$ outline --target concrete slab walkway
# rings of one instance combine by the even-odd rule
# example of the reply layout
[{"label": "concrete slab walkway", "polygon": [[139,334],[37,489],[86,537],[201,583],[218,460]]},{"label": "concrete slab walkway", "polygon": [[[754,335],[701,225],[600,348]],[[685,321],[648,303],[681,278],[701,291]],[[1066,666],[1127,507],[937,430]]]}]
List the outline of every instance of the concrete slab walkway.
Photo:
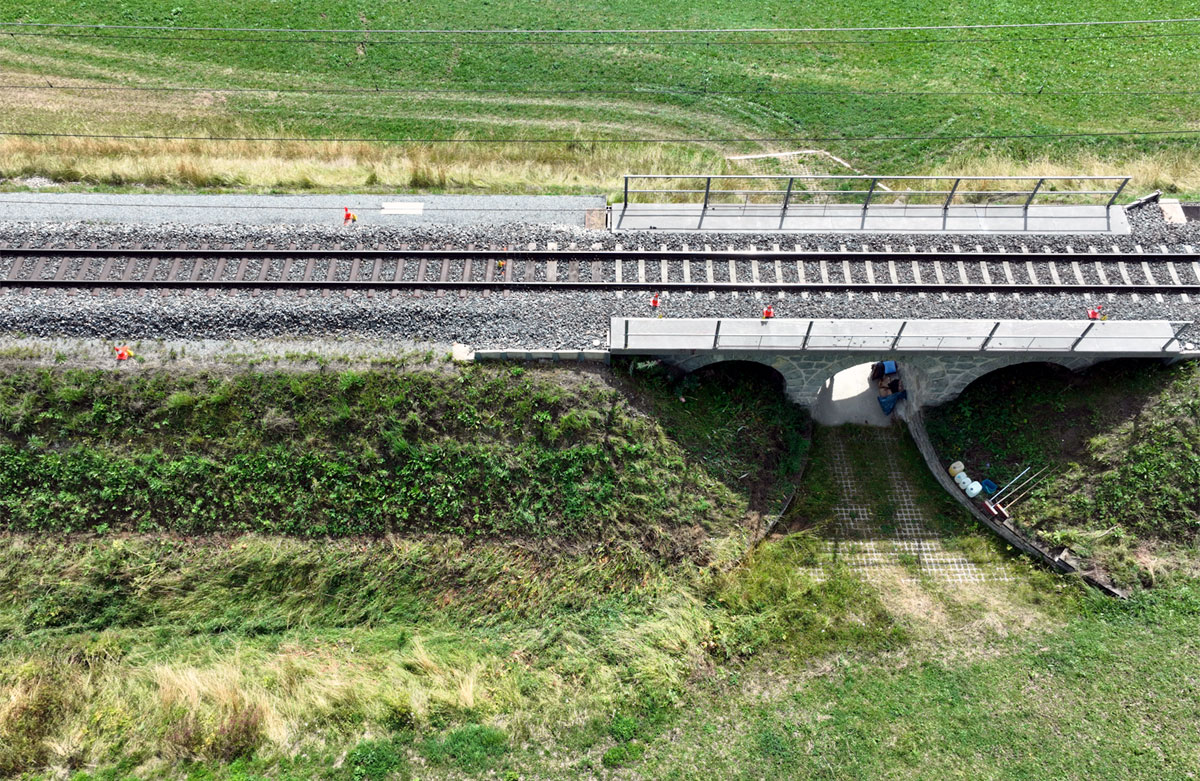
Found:
[{"label": "concrete slab walkway", "polygon": [[1025,210],[1021,205],[954,205],[944,210],[940,205],[873,205],[866,209],[854,204],[792,205],[785,211],[778,205],[711,204],[706,208],[696,203],[672,204],[645,204],[613,205],[613,228],[617,231],[690,231],[827,233],[831,232],[1017,234],[1077,234],[1092,233],[1129,235],[1131,228],[1122,208],[1097,205],[1034,205]]}]

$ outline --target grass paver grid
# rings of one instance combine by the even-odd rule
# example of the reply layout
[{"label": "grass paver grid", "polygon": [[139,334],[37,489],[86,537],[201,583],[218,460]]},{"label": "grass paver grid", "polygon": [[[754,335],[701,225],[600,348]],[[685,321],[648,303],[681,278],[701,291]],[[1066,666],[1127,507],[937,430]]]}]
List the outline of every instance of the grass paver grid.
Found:
[{"label": "grass paver grid", "polygon": [[[1013,577],[1002,569],[981,567],[958,552],[947,550],[938,535],[930,527],[904,475],[895,464],[900,452],[898,430],[880,428],[847,434],[832,440],[833,472],[841,494],[840,502],[833,508],[834,522],[826,551],[871,579],[873,570],[916,564],[921,573],[948,583],[975,583],[1009,580]],[[847,451],[845,436],[867,437],[872,450],[886,463],[887,487],[867,485]],[[882,513],[866,501],[867,493],[886,490],[886,508]]]}]

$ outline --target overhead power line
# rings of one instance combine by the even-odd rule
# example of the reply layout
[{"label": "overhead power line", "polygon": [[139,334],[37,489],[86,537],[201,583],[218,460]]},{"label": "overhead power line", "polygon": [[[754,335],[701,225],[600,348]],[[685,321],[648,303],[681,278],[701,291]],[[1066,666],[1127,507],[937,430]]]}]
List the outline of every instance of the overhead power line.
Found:
[{"label": "overhead power line", "polygon": [[115,30],[156,30],[202,32],[360,33],[391,34],[471,34],[494,35],[529,34],[673,34],[746,33],[892,32],[988,29],[1011,29],[1199,23],[1200,17],[1119,20],[1085,20],[1081,21],[947,25],[852,27],[681,28],[541,29],[498,28],[488,29],[430,29],[294,28],[218,27],[147,25],[118,25],[75,23],[31,22],[0,22],[0,27],[25,27]]},{"label": "overhead power line", "polygon": [[800,143],[823,142],[856,143],[894,141],[916,141],[1001,140],[1140,136],[1151,137],[1200,135],[1200,129],[1180,129],[1176,130],[1150,130],[1007,134],[855,136],[814,136],[654,138],[475,138],[327,137],[323,138],[262,136],[189,136],[75,133],[32,131],[0,131],[0,136],[23,137],[106,139],[113,140],[159,140],[237,142],[446,144],[677,144],[708,143]]},{"label": "overhead power line", "polygon": [[1051,89],[951,91],[844,90],[785,90],[776,89],[722,90],[654,88],[588,89],[515,89],[490,85],[453,88],[322,87],[317,88],[94,85],[79,85],[44,83],[0,84],[0,90],[57,90],[135,92],[182,92],[236,94],[368,94],[457,95],[488,94],[519,95],[654,95],[687,97],[795,95],[908,97],[1078,95],[1114,96],[1192,95],[1200,94],[1200,89],[1182,90],[1055,90]]},{"label": "overhead power line", "polygon": [[1062,35],[1031,37],[973,38],[867,39],[743,40],[730,39],[706,40],[686,40],[674,39],[652,40],[591,39],[581,40],[529,40],[437,39],[370,39],[363,36],[377,33],[362,30],[356,38],[293,38],[215,37],[179,35],[159,36],[94,33],[28,32],[0,31],[4,36],[30,38],[157,41],[165,42],[248,43],[434,47],[439,46],[511,47],[516,46],[544,46],[567,47],[573,46],[702,47],[725,46],[758,46],[777,47],[831,45],[890,45],[894,46],[960,43],[984,44],[1057,43],[1068,41],[1121,40],[1199,37],[1200,32],[1182,32],[1082,35]]}]

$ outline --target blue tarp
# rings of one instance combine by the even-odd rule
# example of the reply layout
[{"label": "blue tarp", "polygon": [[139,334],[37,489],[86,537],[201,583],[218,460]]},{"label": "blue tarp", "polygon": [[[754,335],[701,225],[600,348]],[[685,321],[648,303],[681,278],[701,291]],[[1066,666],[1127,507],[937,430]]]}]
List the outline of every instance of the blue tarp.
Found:
[{"label": "blue tarp", "polygon": [[887,375],[893,374],[897,372],[896,362],[888,360],[883,362],[884,374]]},{"label": "blue tarp", "polygon": [[882,396],[878,398],[879,403],[884,414],[889,415],[892,413],[897,403],[902,400],[907,398],[907,391],[903,390],[899,392],[888,396]]}]

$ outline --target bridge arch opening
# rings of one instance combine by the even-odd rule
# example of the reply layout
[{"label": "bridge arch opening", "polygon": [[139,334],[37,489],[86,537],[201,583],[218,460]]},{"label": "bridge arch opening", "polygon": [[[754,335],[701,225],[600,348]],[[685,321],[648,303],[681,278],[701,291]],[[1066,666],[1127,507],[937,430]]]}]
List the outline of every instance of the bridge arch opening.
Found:
[{"label": "bridge arch opening", "polygon": [[995,368],[981,374],[965,385],[954,398],[942,403],[950,405],[954,404],[958,396],[985,386],[997,394],[1019,393],[1025,387],[1035,383],[1041,384],[1048,380],[1056,380],[1063,393],[1069,392],[1072,387],[1095,381],[1093,375],[1094,370],[1138,372],[1144,367],[1161,365],[1161,358],[1114,358],[1079,367],[1073,367],[1052,359],[1023,361]]},{"label": "bridge arch opening", "polygon": [[[880,405],[877,383],[871,379],[871,369],[878,360],[891,360],[893,356],[882,356],[877,359],[861,363],[839,370],[827,378],[817,393],[811,412],[814,422],[829,426],[852,424],[886,427],[892,424],[891,416],[884,413]],[[904,368],[902,362],[898,362],[902,378]]]},{"label": "bridge arch opening", "polygon": [[787,380],[781,372],[768,364],[751,360],[732,359],[716,361],[706,364],[689,372],[683,382],[685,388],[700,383],[714,383],[722,386],[733,387],[748,380],[770,387],[783,395],[787,390]]}]

